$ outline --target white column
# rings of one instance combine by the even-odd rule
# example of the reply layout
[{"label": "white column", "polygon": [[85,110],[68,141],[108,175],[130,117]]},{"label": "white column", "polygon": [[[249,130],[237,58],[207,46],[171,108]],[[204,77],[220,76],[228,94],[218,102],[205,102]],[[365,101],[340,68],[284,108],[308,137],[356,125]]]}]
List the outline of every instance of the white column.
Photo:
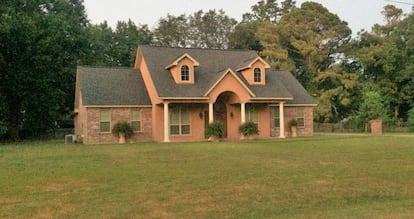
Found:
[{"label": "white column", "polygon": [[214,117],[213,108],[213,103],[209,103],[209,123],[213,123],[214,122],[214,118],[213,115]]},{"label": "white column", "polygon": [[245,103],[241,103],[241,124],[245,123],[246,121],[245,105]]},{"label": "white column", "polygon": [[164,104],[164,142],[170,142],[169,135],[170,137],[169,128],[169,104],[170,103],[166,102]]},{"label": "white column", "polygon": [[285,134],[284,117],[284,102],[280,102],[279,105],[279,118],[280,122],[279,127],[280,125],[280,133],[279,138],[284,138],[286,137]]}]

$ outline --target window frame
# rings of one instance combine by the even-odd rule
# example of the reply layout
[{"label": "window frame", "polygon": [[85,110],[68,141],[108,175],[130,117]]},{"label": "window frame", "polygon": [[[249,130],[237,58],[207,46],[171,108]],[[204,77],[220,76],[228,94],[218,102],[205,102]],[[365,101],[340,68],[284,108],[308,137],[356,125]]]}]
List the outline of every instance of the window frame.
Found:
[{"label": "window frame", "polygon": [[256,67],[255,69],[254,67],[253,74],[253,79],[254,83],[261,83],[262,79],[261,81],[261,72],[262,72],[261,68]]},{"label": "window frame", "polygon": [[297,122],[297,127],[303,128],[304,126],[305,128],[305,108],[303,107],[297,107],[296,110],[296,114],[295,118]]},{"label": "window frame", "polygon": [[181,81],[186,81],[186,82],[190,81],[190,69],[188,65],[182,65],[181,68]]},{"label": "window frame", "polygon": [[[144,131],[142,129],[142,116],[141,109],[131,109],[131,115],[130,122],[134,132],[140,132]],[[139,125],[138,126],[138,130],[135,130],[134,122],[135,124],[137,121]],[[138,114],[138,118],[134,118],[134,112],[137,112]]]},{"label": "window frame", "polygon": [[[110,133],[111,131],[111,110],[109,109],[100,109],[99,114],[99,132],[102,133]],[[103,123],[108,123],[107,128],[108,126],[108,130],[103,130]],[[102,118],[104,117],[103,114],[104,112],[108,114],[108,118]]]},{"label": "window frame", "polygon": [[[178,107],[171,107],[169,111],[169,129],[170,135],[191,135],[191,118],[190,113],[188,109],[184,107],[176,106]],[[177,129],[178,133],[174,130],[173,132],[173,127]],[[175,116],[174,113],[178,113]]]},{"label": "window frame", "polygon": [[279,106],[274,106],[273,109],[273,114],[272,118],[273,126],[276,128],[280,128],[280,115]]},{"label": "window frame", "polygon": [[[252,122],[256,124],[257,125],[259,125],[259,115],[257,109],[254,104],[246,104],[245,115],[246,122]],[[255,120],[257,121],[254,121]]]}]

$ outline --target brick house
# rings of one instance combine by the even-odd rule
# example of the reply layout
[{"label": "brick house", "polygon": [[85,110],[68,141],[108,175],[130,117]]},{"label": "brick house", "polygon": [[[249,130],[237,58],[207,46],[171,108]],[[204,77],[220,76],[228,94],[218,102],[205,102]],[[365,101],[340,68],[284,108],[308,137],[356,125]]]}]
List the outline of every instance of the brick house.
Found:
[{"label": "brick house", "polygon": [[298,123],[297,131],[299,136],[313,136],[313,114],[314,100],[290,72],[269,70],[270,65],[253,51],[174,48],[140,46],[137,51],[135,68],[118,68],[78,67],[77,71],[75,99],[75,132],[86,144],[95,143],[110,143],[118,141],[111,133],[111,129],[116,122],[123,121],[131,122],[135,131],[131,141],[155,141],[159,142],[182,141],[200,141],[206,139],[204,132],[206,126],[213,121],[221,121],[225,127],[225,140],[238,140],[242,137],[238,132],[239,125],[247,121],[252,121],[258,125],[259,131],[257,138],[284,138],[290,135],[287,122],[295,118]]}]

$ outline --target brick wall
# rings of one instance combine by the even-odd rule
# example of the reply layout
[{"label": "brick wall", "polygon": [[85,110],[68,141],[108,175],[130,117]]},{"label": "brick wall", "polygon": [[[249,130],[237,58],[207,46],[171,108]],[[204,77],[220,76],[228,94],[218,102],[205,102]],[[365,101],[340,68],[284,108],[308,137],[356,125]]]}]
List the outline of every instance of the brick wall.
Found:
[{"label": "brick wall", "polygon": [[[101,108],[87,108],[87,112],[86,133],[83,138],[83,142],[86,144],[113,143],[118,142],[118,138],[112,135],[111,131],[104,133],[100,132],[100,123],[99,119],[100,113]],[[134,142],[135,141],[148,141],[152,140],[152,112],[151,108],[141,108],[141,132],[136,132],[128,141]],[[131,109],[138,109],[136,108],[110,108],[111,116],[110,131],[112,128],[117,122],[125,121],[130,123],[131,113]]]},{"label": "brick wall", "polygon": [[[305,118],[304,122],[305,126],[303,127],[297,127],[297,135],[300,136],[312,136],[313,134],[313,107],[300,107],[304,109],[304,114]],[[289,121],[296,118],[296,111],[297,107],[293,107],[287,106],[284,108],[285,118],[284,117],[285,136],[287,137],[291,136],[291,132],[289,127],[288,126]],[[275,127],[274,126],[273,122],[273,118],[269,118],[271,119],[271,129],[270,131],[271,137],[278,137],[280,132],[279,133],[279,128]]]}]

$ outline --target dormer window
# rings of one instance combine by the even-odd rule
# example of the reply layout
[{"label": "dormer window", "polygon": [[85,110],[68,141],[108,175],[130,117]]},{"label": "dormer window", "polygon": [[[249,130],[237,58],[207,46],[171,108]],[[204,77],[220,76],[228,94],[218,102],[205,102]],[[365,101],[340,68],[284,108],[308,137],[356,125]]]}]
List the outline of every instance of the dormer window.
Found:
[{"label": "dormer window", "polygon": [[189,67],[187,65],[183,65],[182,67],[181,65],[181,81],[189,81],[190,77],[189,79],[190,76],[189,75]]},{"label": "dormer window", "polygon": [[189,55],[189,54],[185,53],[179,57],[167,66],[164,68],[167,69],[171,73],[174,79],[175,83],[180,84],[187,84],[185,85],[194,84],[195,82],[195,67],[200,66],[199,62]]},{"label": "dormer window", "polygon": [[254,82],[256,83],[260,83],[261,81],[261,69],[259,68],[254,68]]}]

